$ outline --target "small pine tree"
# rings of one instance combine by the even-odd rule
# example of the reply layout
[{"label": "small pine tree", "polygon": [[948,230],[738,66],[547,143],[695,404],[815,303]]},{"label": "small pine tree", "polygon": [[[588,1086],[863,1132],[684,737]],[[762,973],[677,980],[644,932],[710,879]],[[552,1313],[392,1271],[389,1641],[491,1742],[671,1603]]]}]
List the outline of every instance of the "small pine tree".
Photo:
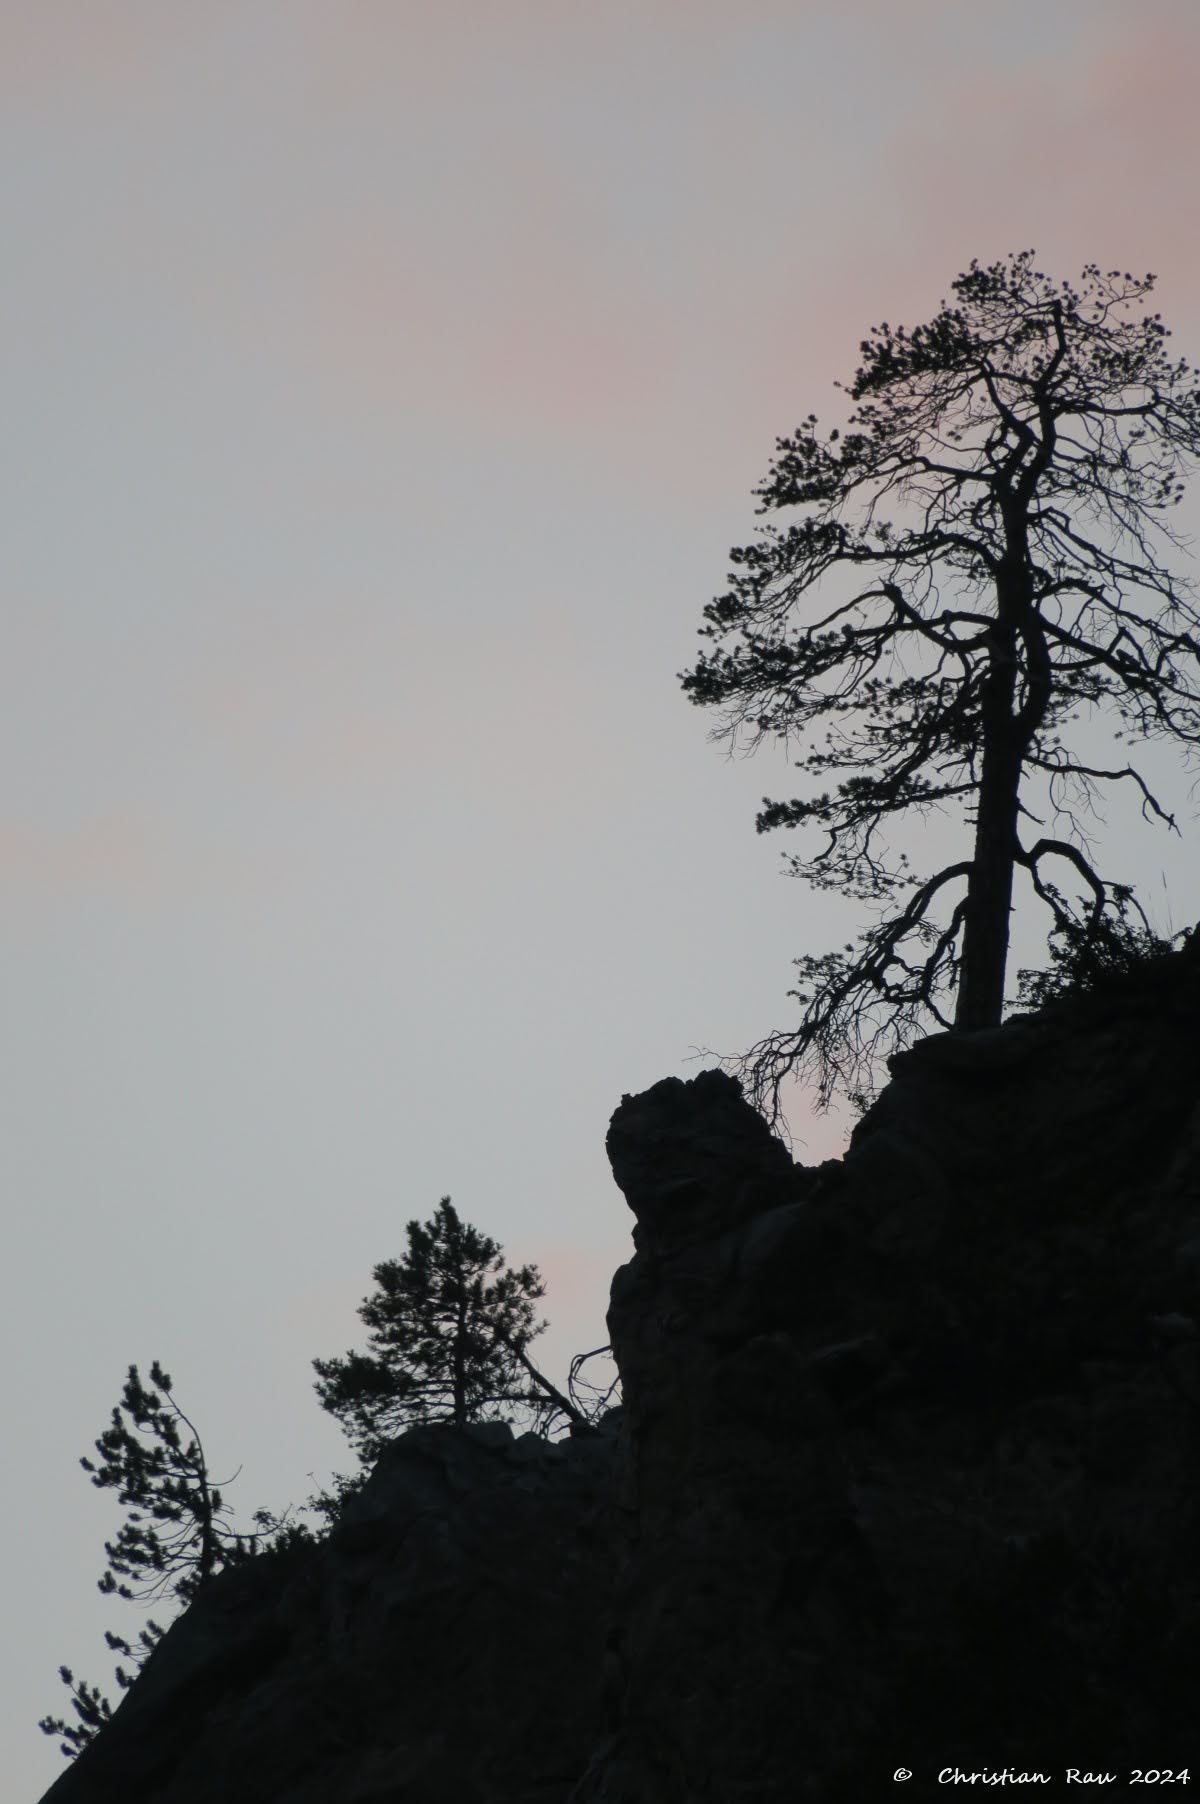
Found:
[{"label": "small pine tree", "polygon": [[[235,1533],[227,1524],[228,1508],[211,1477],[199,1433],[172,1397],[172,1381],[156,1359],[149,1372],[154,1392],[142,1385],[136,1365],[129,1368],[121,1405],[114,1408],[110,1425],[95,1443],[103,1461],[98,1467],[85,1456],[79,1461],[97,1487],[117,1489],[119,1502],[130,1510],[115,1542],[104,1544],[110,1567],[99,1582],[99,1590],[134,1601],[149,1601],[168,1592],[186,1603],[218,1569],[249,1556],[252,1538]],[[185,1445],[181,1439],[180,1424],[193,1436]]]},{"label": "small pine tree", "polygon": [[405,1256],[374,1267],[376,1292],[365,1299],[357,1312],[369,1332],[369,1352],[313,1361],[321,1405],[337,1418],[364,1463],[376,1459],[386,1443],[408,1426],[444,1421],[459,1426],[504,1416],[502,1405],[531,1403],[530,1383],[552,1390],[529,1363],[524,1349],[547,1324],[536,1320],[534,1305],[546,1292],[536,1266],[507,1269],[500,1245],[461,1220],[447,1195],[427,1224],[409,1221]]},{"label": "small pine tree", "polygon": [[70,1724],[65,1718],[48,1715],[39,1720],[39,1727],[44,1734],[60,1736],[61,1753],[68,1759],[74,1758],[90,1743],[112,1717],[111,1701],[101,1693],[98,1687],[89,1685],[86,1680],[76,1680],[71,1669],[63,1664],[59,1669],[59,1676],[71,1693],[73,1707],[79,1720]]},{"label": "small pine tree", "polygon": [[[101,1464],[82,1456],[80,1463],[97,1487],[115,1489],[129,1514],[114,1542],[104,1544],[109,1566],[98,1582],[100,1592],[143,1604],[167,1596],[185,1605],[217,1570],[250,1556],[258,1537],[237,1534],[227,1526],[228,1508],[212,1479],[199,1435],[172,1395],[172,1381],[156,1359],[150,1369],[151,1390],[143,1385],[136,1365],[130,1365],[120,1404],[113,1409],[111,1423],[94,1444]],[[98,1734],[113,1712],[109,1699],[65,1665],[58,1672],[70,1692],[77,1723],[49,1715],[38,1722],[43,1733],[60,1736],[63,1755],[71,1759]],[[164,1631],[150,1619],[134,1645],[108,1630],[104,1637],[111,1650],[135,1663],[133,1675],[118,1663],[114,1672],[118,1688],[126,1690]],[[255,1520],[282,1533],[286,1525],[258,1511]],[[179,1425],[192,1434],[185,1444]]]}]

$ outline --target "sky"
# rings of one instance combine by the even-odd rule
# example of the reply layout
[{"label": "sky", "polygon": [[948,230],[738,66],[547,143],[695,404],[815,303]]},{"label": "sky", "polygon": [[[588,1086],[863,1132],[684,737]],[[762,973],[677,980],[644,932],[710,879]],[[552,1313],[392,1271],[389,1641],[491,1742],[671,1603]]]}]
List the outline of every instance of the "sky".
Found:
[{"label": "sky", "polygon": [[[34,1800],[63,1765],[36,1718],[69,1709],[59,1663],[112,1691],[105,1627],[133,1636],[141,1618],[94,1591],[121,1514],[77,1466],[107,1421],[129,1364],[164,1363],[240,1518],[299,1502],[354,1456],[313,1395],[311,1361],[364,1343],[355,1312],[372,1274],[441,1198],[545,1276],[550,1328],[533,1352],[559,1382],[573,1352],[601,1345],[611,1271],[630,1254],[630,1217],[603,1155],[607,1121],[623,1094],[699,1070],[788,1022],[792,959],[847,940],[860,919],[782,875],[783,835],[754,835],[761,796],[794,791],[782,753],[730,761],[680,690],[705,603],[724,587],[729,546],[746,542],[775,439],[811,411],[832,419],[872,324],[927,319],[965,265],[1031,246],[1056,279],[1098,264],[1153,272],[1178,353],[1200,358],[1200,236],[1195,229],[1200,21],[1192,1],[848,0],[506,0],[219,0],[186,9],[151,0],[0,0],[0,218],[3,224],[0,866],[3,1134],[4,1597],[16,1660],[0,1701],[7,1797]],[[1177,842],[1114,809],[1097,845],[1168,931],[1200,917],[1200,877],[1187,788],[1169,754],[1154,764],[1186,830]],[[802,1092],[789,1105],[797,1157],[837,1156],[853,1118],[816,1115]],[[1017,917],[1016,950],[1036,953],[1036,923]]]}]

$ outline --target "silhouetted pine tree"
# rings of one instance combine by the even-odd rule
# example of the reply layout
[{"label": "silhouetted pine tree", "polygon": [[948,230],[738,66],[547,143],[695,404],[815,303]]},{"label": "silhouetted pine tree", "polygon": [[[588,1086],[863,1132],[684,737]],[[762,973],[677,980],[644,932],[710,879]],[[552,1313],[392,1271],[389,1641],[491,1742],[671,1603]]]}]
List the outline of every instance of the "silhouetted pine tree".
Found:
[{"label": "silhouetted pine tree", "polygon": [[420,1423],[446,1422],[459,1426],[512,1415],[511,1405],[533,1406],[545,1397],[575,1420],[580,1413],[532,1366],[525,1349],[547,1324],[536,1320],[534,1304],[546,1293],[536,1266],[508,1269],[500,1245],[460,1219],[449,1197],[444,1197],[428,1223],[408,1222],[406,1254],[373,1268],[376,1290],[364,1300],[357,1312],[369,1331],[367,1352],[313,1361],[321,1405],[337,1418],[364,1462],[376,1459],[384,1446],[405,1428]]},{"label": "silhouetted pine tree", "polygon": [[[109,1566],[97,1583],[101,1593],[144,1604],[166,1596],[186,1605],[217,1570],[250,1556],[260,1536],[235,1534],[226,1521],[228,1508],[212,1479],[200,1437],[172,1395],[172,1381],[156,1359],[150,1369],[151,1390],[143,1385],[136,1365],[130,1365],[120,1404],[113,1408],[111,1424],[94,1443],[101,1463],[82,1456],[80,1462],[98,1488],[114,1489],[129,1513],[114,1542],[104,1544]],[[63,1754],[71,1758],[97,1734],[112,1714],[112,1704],[99,1690],[62,1665],[59,1676],[70,1691],[77,1723],[48,1715],[38,1723],[44,1733],[61,1736]],[[104,1637],[110,1649],[141,1666],[165,1631],[150,1619],[134,1644],[108,1630]],[[118,1663],[114,1673],[119,1689],[128,1689],[135,1676]],[[255,1515],[263,1530],[284,1528],[261,1510]],[[180,1427],[191,1435],[185,1442]]]},{"label": "silhouetted pine tree", "polygon": [[[717,736],[754,748],[765,738],[809,747],[797,767],[818,778],[857,771],[810,798],[764,802],[757,828],[818,826],[824,838],[812,856],[788,859],[794,875],[872,906],[878,921],[843,949],[798,959],[800,1024],[767,1036],[738,1062],[755,1101],[778,1119],[780,1083],[798,1067],[814,1066],[822,1108],[835,1088],[864,1101],[880,1058],[933,1026],[978,1030],[1002,1019],[1014,874],[1022,871],[1060,939],[1107,944],[1106,927],[1131,903],[1151,931],[1129,887],[1099,875],[1077,814],[1092,808],[1098,784],[1132,784],[1145,818],[1176,825],[1131,761],[1096,768],[1063,746],[1061,727],[1105,704],[1120,718],[1120,738],[1169,737],[1189,752],[1200,744],[1200,622],[1190,583],[1167,570],[1158,554],[1181,542],[1168,521],[1200,446],[1200,388],[1187,362],[1169,359],[1161,316],[1144,310],[1155,280],[1086,267],[1078,287],[1050,282],[1027,251],[985,268],[973,262],[933,320],[912,330],[879,325],[863,343],[846,431],[821,434],[814,414],[778,443],[758,512],[796,516],[733,553],[732,588],[706,607],[703,634],[716,643],[681,680],[692,701],[724,710]],[[965,809],[973,832],[963,857],[937,871],[917,870],[886,839],[894,819]],[[1040,833],[1043,806],[1069,831]]]}]

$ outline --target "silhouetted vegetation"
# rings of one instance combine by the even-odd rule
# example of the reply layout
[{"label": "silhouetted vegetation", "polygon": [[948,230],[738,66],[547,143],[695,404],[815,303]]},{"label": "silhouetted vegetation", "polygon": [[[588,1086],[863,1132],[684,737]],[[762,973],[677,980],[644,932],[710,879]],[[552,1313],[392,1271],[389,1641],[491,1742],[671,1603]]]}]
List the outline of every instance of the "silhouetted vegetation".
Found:
[{"label": "silhouetted vegetation", "polygon": [[[839,1089],[861,1102],[871,1092],[879,1058],[933,1025],[971,1030],[998,1024],[1003,1013],[1014,869],[1025,871],[1061,948],[1103,961],[1126,934],[1133,890],[1098,873],[1075,811],[1092,807],[1098,784],[1131,783],[1146,819],[1177,825],[1131,762],[1092,767],[1065,748],[1060,729],[1105,702],[1129,737],[1169,736],[1188,750],[1200,742],[1200,621],[1188,584],[1168,572],[1158,553],[1179,542],[1167,519],[1200,446],[1200,390],[1187,362],[1168,359],[1161,316],[1144,311],[1155,280],[1086,267],[1078,288],[1049,281],[1025,252],[985,268],[973,262],[931,323],[909,330],[882,324],[863,342],[847,429],[821,434],[813,414],[779,444],[758,512],[800,511],[799,519],[733,552],[732,588],[706,608],[703,635],[717,642],[682,679],[692,701],[724,710],[717,736],[755,749],[765,738],[811,746],[796,766],[819,778],[853,769],[835,788],[801,800],[764,801],[757,828],[820,826],[826,841],[812,856],[788,859],[794,875],[872,906],[878,918],[854,946],[798,959],[800,1025],[768,1035],[738,1062],[755,1102],[777,1120],[781,1082],[797,1068],[815,1067],[820,1107]],[[893,818],[944,810],[973,808],[971,854],[935,872],[915,869],[884,840]],[[1021,835],[1020,819],[1042,827],[1021,787],[1036,774],[1067,837]],[[798,618],[820,590],[825,605],[816,618]],[[827,726],[814,750],[808,731]]]},{"label": "silhouetted vegetation", "polygon": [[[302,1522],[258,1509],[253,1534],[233,1530],[221,1488],[213,1480],[200,1436],[173,1396],[172,1380],[155,1360],[148,1388],[130,1365],[120,1404],[94,1446],[101,1460],[80,1459],[95,1486],[114,1490],[129,1513],[114,1541],[104,1545],[109,1566],[97,1584],[102,1593],[144,1605],[167,1599],[185,1608],[218,1571],[258,1554],[284,1554],[332,1529],[367,1481],[369,1465],[393,1437],[417,1423],[442,1422],[460,1427],[523,1413],[534,1430],[548,1437],[565,1424],[581,1431],[600,1421],[620,1384],[607,1346],[579,1354],[572,1361],[565,1394],[534,1366],[525,1349],[546,1324],[535,1319],[534,1305],[546,1292],[535,1266],[508,1269],[499,1245],[462,1221],[446,1197],[428,1223],[409,1222],[406,1255],[375,1267],[376,1291],[358,1311],[370,1331],[370,1353],[314,1362],[322,1404],[339,1419],[365,1464],[359,1474],[336,1474],[301,1507],[322,1525],[316,1533]],[[60,1737],[63,1754],[71,1759],[100,1732],[114,1707],[100,1689],[61,1666],[77,1721],[47,1715],[38,1727]],[[150,1619],[134,1643],[106,1630],[108,1648],[134,1666],[115,1668],[116,1685],[124,1692],[165,1631]],[[608,1358],[598,1377],[594,1362]]]},{"label": "silhouetted vegetation", "polygon": [[529,1404],[531,1367],[524,1349],[547,1324],[536,1320],[534,1305],[546,1292],[536,1267],[506,1268],[501,1246],[460,1219],[449,1197],[444,1197],[429,1222],[410,1221],[405,1229],[409,1246],[401,1259],[382,1262],[373,1269],[376,1291],[364,1299],[357,1314],[369,1330],[369,1352],[313,1361],[321,1405],[337,1418],[363,1461],[373,1460],[403,1428],[419,1423],[450,1422],[459,1427],[512,1414],[510,1406]]},{"label": "silhouetted vegetation", "polygon": [[1128,911],[1132,899],[1125,886],[1113,886],[1117,912],[1103,919],[1089,931],[1088,923],[1069,922],[1052,933],[1049,944],[1051,966],[1041,970],[1022,968],[1018,973],[1018,1002],[1024,1009],[1039,1010],[1051,1001],[1071,996],[1115,990],[1145,975],[1147,966],[1170,955],[1186,933],[1164,937],[1129,920]]},{"label": "silhouetted vegetation", "polygon": [[[186,1603],[214,1572],[247,1555],[246,1538],[228,1527],[228,1507],[211,1476],[200,1436],[172,1396],[172,1381],[156,1360],[151,1367],[151,1391],[142,1384],[136,1366],[130,1366],[120,1405],[114,1408],[110,1427],[95,1442],[103,1461],[98,1467],[86,1456],[79,1461],[97,1487],[114,1489],[130,1513],[115,1542],[104,1544],[110,1568],[99,1582],[100,1591],[145,1602],[169,1592]],[[186,1443],[181,1439],[181,1424],[192,1436]]]},{"label": "silhouetted vegetation", "polygon": [[[129,1367],[120,1403],[113,1409],[111,1423],[95,1442],[100,1464],[84,1456],[79,1460],[97,1488],[113,1489],[129,1513],[114,1542],[104,1543],[108,1565],[97,1586],[102,1593],[145,1605],[164,1598],[186,1605],[215,1572],[250,1556],[259,1537],[239,1534],[228,1526],[228,1507],[213,1480],[199,1435],[173,1396],[172,1381],[156,1359],[150,1367],[150,1389],[142,1383],[136,1364]],[[112,1705],[97,1686],[75,1678],[71,1669],[62,1665],[59,1676],[70,1691],[77,1722],[47,1715],[38,1725],[44,1733],[61,1736],[63,1753],[70,1759],[93,1738],[112,1714]],[[124,1691],[165,1631],[151,1618],[133,1644],[111,1631],[104,1632],[108,1648],[136,1666],[133,1675],[119,1663],[114,1670],[117,1687]],[[284,1527],[261,1510],[256,1517],[262,1531]]]}]

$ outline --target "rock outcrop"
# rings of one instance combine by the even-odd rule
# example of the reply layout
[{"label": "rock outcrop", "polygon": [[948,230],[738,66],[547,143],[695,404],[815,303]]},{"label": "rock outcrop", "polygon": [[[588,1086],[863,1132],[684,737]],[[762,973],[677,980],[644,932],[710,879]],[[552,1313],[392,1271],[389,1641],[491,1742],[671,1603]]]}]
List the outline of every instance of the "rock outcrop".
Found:
[{"label": "rock outcrop", "polygon": [[933,1795],[941,1771],[1129,1771],[1187,1765],[1200,1659],[1200,943],[1127,982],[976,1035],[939,1034],[892,1061],[892,1082],[858,1126],[844,1161],[798,1166],[721,1072],[664,1081],[616,1110],[607,1141],[614,1173],[636,1217],[635,1255],[614,1278],[609,1323],[625,1394],[619,1429],[552,1448],[488,1431],[416,1430],[391,1449],[328,1543],[230,1572],[175,1625],[105,1732],[47,1794],[50,1804],[196,1804],[226,1798],[285,1804],[784,1804],[891,1797],[897,1768],[914,1773],[906,1797]]},{"label": "rock outcrop", "polygon": [[492,1423],[458,1433],[444,1426],[413,1429],[388,1449],[328,1540],[255,1559],[220,1574],[168,1632],[106,1728],[46,1794],[45,1804],[371,1804],[467,1804],[486,1799],[538,1804],[567,1795],[595,1745],[613,1548],[606,1544],[613,1435],[600,1433],[555,1444]]}]

